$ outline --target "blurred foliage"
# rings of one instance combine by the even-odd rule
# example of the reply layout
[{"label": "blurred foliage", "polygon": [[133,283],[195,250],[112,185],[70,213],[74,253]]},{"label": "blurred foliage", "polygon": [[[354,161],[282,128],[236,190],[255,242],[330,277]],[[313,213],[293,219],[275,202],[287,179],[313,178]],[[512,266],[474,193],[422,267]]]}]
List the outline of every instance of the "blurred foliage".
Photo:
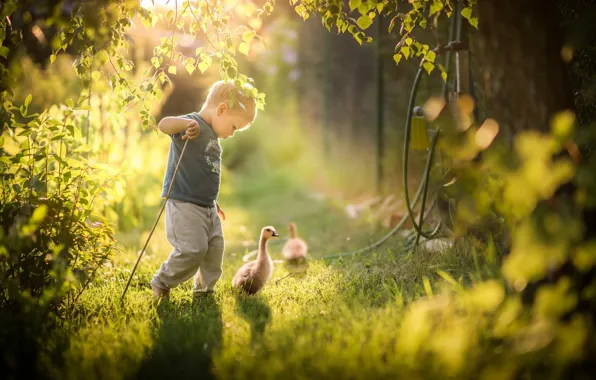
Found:
[{"label": "blurred foliage", "polygon": [[[440,141],[441,164],[450,177],[445,184],[448,196],[458,202],[450,211],[451,226],[457,239],[474,233],[482,238],[485,247],[494,247],[495,228],[508,242],[499,245],[502,268],[503,284],[480,282],[478,288],[435,301],[428,285],[428,301],[418,301],[409,306],[403,326],[404,333],[397,341],[411,366],[428,374],[425,369],[438,365],[451,377],[467,377],[475,373],[472,349],[488,336],[487,346],[508,354],[492,358],[484,351],[481,361],[496,362],[497,366],[487,368],[487,376],[510,378],[526,373],[557,378],[589,364],[594,346],[596,298],[592,289],[596,286],[595,256],[593,229],[587,216],[594,207],[596,188],[586,173],[594,170],[593,157],[579,154],[578,143],[593,144],[595,140],[589,124],[579,127],[575,112],[563,110],[552,118],[550,133],[539,133],[537,129],[520,132],[509,141],[500,134],[498,124],[493,118],[476,123],[473,112],[475,105],[470,95],[461,94],[447,105],[442,99],[430,99],[425,106],[425,113],[442,133]],[[408,1],[411,10],[405,12],[403,6],[390,24],[401,18],[400,42],[396,45],[396,63],[417,53],[423,66],[430,62],[427,73],[434,68],[435,53],[412,36],[415,27],[436,29],[440,14],[452,18],[453,2],[431,1]],[[306,19],[309,11],[319,17],[329,31],[334,25],[340,33],[347,31],[360,43],[368,39],[354,26],[344,26],[349,16],[362,29],[367,29],[385,8],[387,16],[396,9],[396,4],[378,1],[362,2],[355,0],[346,5],[341,2],[332,4],[316,1],[300,2],[295,11]],[[519,305],[500,331],[494,334],[479,302],[471,302],[469,312],[457,305],[469,298],[463,294],[477,291],[473,299],[487,302],[487,313],[501,305]],[[473,17],[474,1],[465,2],[461,14],[475,28],[479,20]],[[573,335],[572,344],[565,346],[567,334]],[[443,47],[437,35],[437,54]],[[484,317],[476,320],[475,313]]]},{"label": "blurred foliage", "polygon": [[[27,112],[33,96],[28,95],[22,105],[13,116],[12,127],[0,140],[4,154],[0,159],[2,170],[2,229],[8,256],[2,272],[5,277],[5,302],[9,304],[22,291],[27,291],[35,298],[40,297],[45,288],[61,277],[54,278],[51,273],[58,264],[65,270],[78,271],[84,281],[107,258],[113,247],[112,231],[99,211],[104,207],[100,199],[113,191],[112,186],[120,180],[115,172],[105,166],[88,159],[89,148],[83,141],[80,127],[85,116],[84,110],[76,110],[74,102],[70,99],[63,105],[51,107],[39,114]],[[60,307],[62,300],[59,296],[57,303]],[[33,224],[26,224],[30,216]],[[67,289],[66,295],[74,289]]]},{"label": "blurred foliage", "polygon": [[[179,65],[190,74],[196,71],[205,72],[215,62],[219,62],[219,72],[222,78],[232,80],[247,95],[255,98],[260,109],[264,107],[264,95],[257,90],[252,79],[239,72],[235,54],[249,55],[251,43],[260,39],[257,31],[261,24],[260,18],[272,12],[272,2],[264,2],[262,9],[237,2],[182,1],[166,13],[152,12],[140,6],[139,0],[105,0],[99,3],[79,0],[59,2],[49,0],[45,2],[8,0],[2,4],[0,18],[0,57],[0,82],[4,84],[2,95],[5,111],[9,113],[13,90],[16,86],[14,71],[19,71],[18,58],[23,52],[19,48],[29,46],[33,43],[50,48],[49,62],[53,63],[62,51],[75,56],[74,69],[87,83],[97,81],[104,76],[111,90],[124,95],[121,101],[122,110],[139,105],[144,128],[154,125],[155,120],[150,111],[152,102],[161,96],[160,87],[169,80],[169,75],[177,75]],[[126,74],[140,69],[126,56],[131,47],[127,32],[134,20],[141,23],[148,29],[160,25],[171,31],[168,36],[162,38],[152,51],[151,66],[143,69],[143,75],[136,81],[131,80]],[[177,47],[189,38],[198,39],[202,44],[189,55]],[[23,40],[27,35],[33,42]]]},{"label": "blurred foliage", "polygon": [[55,328],[73,305],[91,281],[99,268],[115,250],[112,228],[101,214],[103,196],[110,193],[113,185],[119,179],[109,168],[95,163],[87,157],[89,149],[82,141],[81,129],[84,110],[77,110],[74,102],[69,99],[65,104],[50,107],[39,114],[27,112],[33,96],[28,95],[20,108],[13,107],[11,127],[0,139],[3,154],[0,158],[2,184],[0,212],[0,307],[3,311],[1,321],[2,325],[10,325],[12,333],[5,329],[1,335],[3,345],[21,347],[6,354],[2,363],[13,370],[20,368],[26,372],[34,370],[23,363],[52,349],[46,345]]}]

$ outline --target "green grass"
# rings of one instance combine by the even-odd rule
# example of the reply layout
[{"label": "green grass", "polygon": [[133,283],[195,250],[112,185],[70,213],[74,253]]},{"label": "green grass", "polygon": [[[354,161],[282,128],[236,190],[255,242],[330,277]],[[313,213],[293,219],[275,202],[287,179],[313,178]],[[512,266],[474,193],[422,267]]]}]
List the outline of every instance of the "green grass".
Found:
[{"label": "green grass", "polygon": [[[222,378],[393,378],[405,375],[407,370],[396,351],[395,337],[404,310],[403,303],[424,294],[423,277],[436,278],[436,269],[443,269],[457,279],[475,271],[473,258],[469,253],[452,250],[441,253],[418,252],[403,254],[398,237],[392,239],[376,252],[334,261],[316,260],[323,255],[358,248],[375,240],[386,232],[365,221],[354,221],[347,218],[338,202],[318,196],[301,187],[289,174],[269,173],[259,178],[232,176],[222,190],[220,202],[227,215],[224,230],[226,241],[224,273],[213,295],[192,299],[192,279],[173,290],[170,301],[155,302],[148,284],[153,274],[169,253],[170,248],[165,238],[162,219],[136,272],[123,305],[118,300],[147,233],[122,235],[118,237],[123,251],[104,267],[92,285],[81,298],[71,323],[71,343],[65,355],[66,370],[57,369],[60,378]],[[281,258],[280,252],[290,220],[298,225],[300,235],[308,241],[312,258],[307,274],[275,282],[287,274],[282,266],[277,266],[270,283],[256,296],[246,296],[233,291],[230,282],[245,253],[255,248],[260,228],[265,225],[274,225],[282,237],[268,246],[273,258]]]}]

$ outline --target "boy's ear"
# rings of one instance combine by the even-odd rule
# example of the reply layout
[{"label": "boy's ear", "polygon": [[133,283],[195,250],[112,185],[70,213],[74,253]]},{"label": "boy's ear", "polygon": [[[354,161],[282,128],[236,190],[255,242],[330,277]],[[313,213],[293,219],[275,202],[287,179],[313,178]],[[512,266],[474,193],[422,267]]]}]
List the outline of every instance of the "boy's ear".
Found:
[{"label": "boy's ear", "polygon": [[227,104],[222,102],[217,107],[217,113],[216,111],[217,116],[221,116],[223,113],[224,112],[228,110],[228,106]]}]

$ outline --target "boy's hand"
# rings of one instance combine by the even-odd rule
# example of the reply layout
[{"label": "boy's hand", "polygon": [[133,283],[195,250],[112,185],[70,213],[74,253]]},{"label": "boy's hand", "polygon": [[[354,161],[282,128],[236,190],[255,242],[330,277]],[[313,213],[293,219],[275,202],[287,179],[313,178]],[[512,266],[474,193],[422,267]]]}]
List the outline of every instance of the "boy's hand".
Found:
[{"label": "boy's hand", "polygon": [[199,136],[200,132],[200,128],[198,122],[194,120],[193,120],[188,123],[186,127],[185,133],[182,137],[182,140],[192,140]]},{"label": "boy's hand", "polygon": [[217,208],[218,215],[219,215],[221,219],[225,221],[225,214],[221,208],[220,207],[218,203],[216,204]]}]

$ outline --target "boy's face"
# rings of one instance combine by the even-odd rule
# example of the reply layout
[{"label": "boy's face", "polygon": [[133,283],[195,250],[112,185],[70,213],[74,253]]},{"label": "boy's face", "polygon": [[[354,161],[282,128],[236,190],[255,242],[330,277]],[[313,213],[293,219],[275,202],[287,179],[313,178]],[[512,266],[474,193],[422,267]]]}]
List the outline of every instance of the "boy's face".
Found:
[{"label": "boy's face", "polygon": [[220,103],[216,111],[216,117],[213,118],[212,127],[218,138],[225,138],[232,137],[236,131],[244,128],[248,125],[247,116],[240,112],[231,111],[225,103]]}]

